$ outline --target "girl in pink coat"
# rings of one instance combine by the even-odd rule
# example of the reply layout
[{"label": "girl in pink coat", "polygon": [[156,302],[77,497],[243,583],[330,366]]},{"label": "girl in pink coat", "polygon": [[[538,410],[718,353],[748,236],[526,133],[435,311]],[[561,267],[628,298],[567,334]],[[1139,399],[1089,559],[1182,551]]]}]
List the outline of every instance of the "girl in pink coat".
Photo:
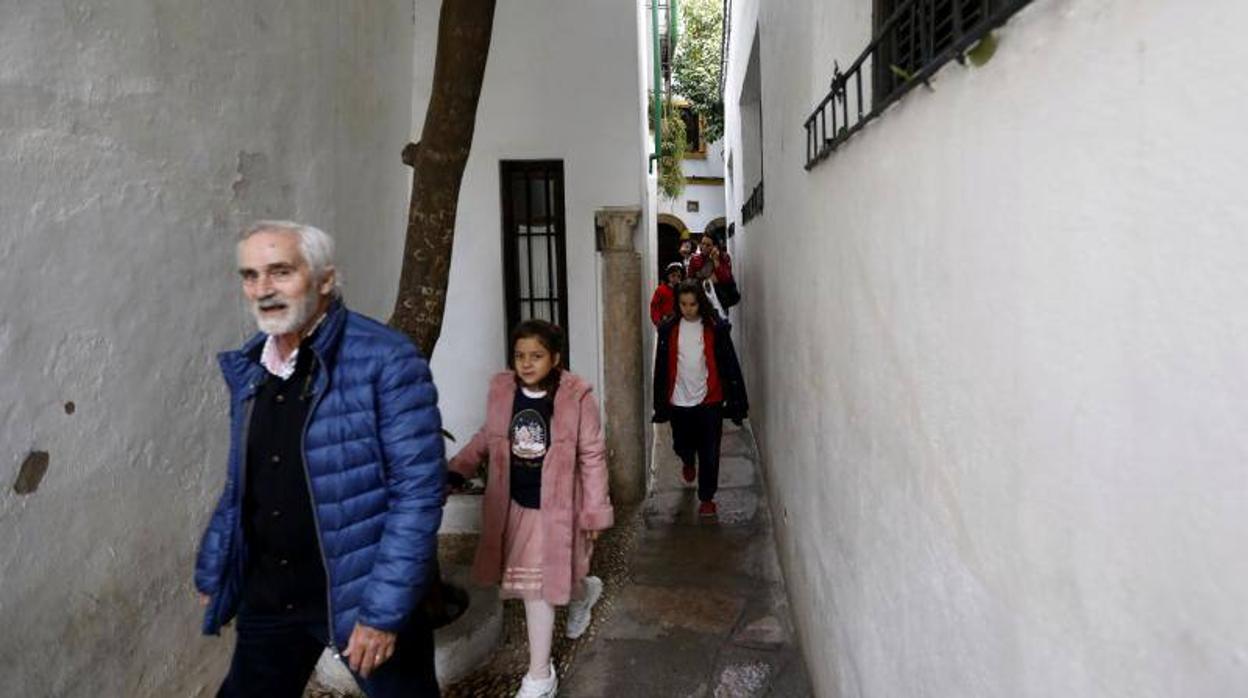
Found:
[{"label": "girl in pink coat", "polygon": [[500,596],[524,601],[531,665],[516,696],[535,698],[555,695],[558,686],[551,656],[556,605],[569,605],[565,634],[572,639],[580,636],[589,626],[591,610],[602,593],[602,581],[588,574],[593,543],[600,531],[613,526],[613,509],[609,499],[605,449],[598,407],[588,382],[562,368],[563,333],[550,322],[531,320],[521,323],[512,336],[513,370],[496,375],[489,386],[485,424],[449,464],[451,486],[460,486],[488,457],[488,476],[483,505],[482,532],[473,567],[473,580],[484,585],[500,585]]}]

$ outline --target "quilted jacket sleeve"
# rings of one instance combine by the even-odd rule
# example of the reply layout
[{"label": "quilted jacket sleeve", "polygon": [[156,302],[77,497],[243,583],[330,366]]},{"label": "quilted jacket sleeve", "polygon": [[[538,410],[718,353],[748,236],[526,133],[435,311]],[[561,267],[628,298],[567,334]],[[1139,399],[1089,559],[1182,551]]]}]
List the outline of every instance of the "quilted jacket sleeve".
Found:
[{"label": "quilted jacket sleeve", "polygon": [[597,402],[590,391],[580,399],[580,415],[577,448],[578,470],[581,481],[583,498],[581,509],[577,514],[577,527],[583,530],[603,530],[613,526],[613,509],[609,498],[606,450]]},{"label": "quilted jacket sleeve", "polygon": [[389,509],[374,566],[362,596],[358,619],[361,624],[392,632],[401,628],[418,603],[428,584],[437,549],[437,532],[441,522],[443,489],[445,480],[444,448],[436,390],[426,361],[410,343],[404,342],[384,359],[377,390],[379,434],[383,451]]},{"label": "quilted jacket sleeve", "polygon": [[228,475],[224,488],[201,539],[198,551],[194,579],[195,586],[199,592],[211,596],[215,595],[219,590],[223,570],[228,554],[229,537],[231,533],[232,519],[229,510],[235,499],[235,483],[232,475]]}]

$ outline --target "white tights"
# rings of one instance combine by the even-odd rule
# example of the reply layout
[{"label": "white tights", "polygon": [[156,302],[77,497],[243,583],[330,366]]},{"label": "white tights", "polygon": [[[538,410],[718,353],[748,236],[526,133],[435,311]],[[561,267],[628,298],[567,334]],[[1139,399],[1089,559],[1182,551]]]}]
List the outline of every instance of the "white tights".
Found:
[{"label": "white tights", "polygon": [[[542,679],[549,676],[556,610],[553,605],[543,600],[525,600],[524,602],[530,657],[529,675],[536,679]],[[571,597],[574,601],[585,598],[586,589],[583,578],[575,584]]]},{"label": "white tights", "polygon": [[528,672],[533,678],[543,679],[549,676],[555,617],[555,606],[543,600],[524,601],[529,648],[530,663]]}]

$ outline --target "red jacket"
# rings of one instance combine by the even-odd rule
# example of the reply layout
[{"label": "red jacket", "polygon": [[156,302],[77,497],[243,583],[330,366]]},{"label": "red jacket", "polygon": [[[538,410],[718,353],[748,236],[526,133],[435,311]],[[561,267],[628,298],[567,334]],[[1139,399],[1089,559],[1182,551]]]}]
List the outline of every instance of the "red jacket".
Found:
[{"label": "red jacket", "polygon": [[732,271],[731,256],[726,252],[719,253],[719,261],[709,273],[703,270],[712,262],[708,256],[698,252],[691,257],[687,274],[691,277],[705,278],[713,275],[713,283],[726,283],[734,280]]},{"label": "red jacket", "polygon": [[[712,325],[703,323],[703,338],[704,352],[707,368],[707,393],[702,404],[719,404],[725,401],[715,353],[716,335]],[[666,401],[670,404],[676,383],[677,377],[679,346],[680,324],[676,323],[675,327],[671,331],[671,340],[668,345],[667,380]]]},{"label": "red jacket", "polygon": [[661,324],[666,316],[674,315],[676,311],[676,303],[675,292],[669,284],[661,283],[654,293],[650,303],[650,315],[652,322],[656,328]]},{"label": "red jacket", "polygon": [[[723,417],[739,424],[748,416],[749,405],[740,365],[730,335],[730,326],[724,321],[703,322],[703,337],[708,373],[708,394],[703,404],[720,404],[723,408]],[[680,318],[674,318],[660,326],[657,333],[653,381],[653,423],[670,421],[672,406],[670,400],[674,390],[677,370]]]}]

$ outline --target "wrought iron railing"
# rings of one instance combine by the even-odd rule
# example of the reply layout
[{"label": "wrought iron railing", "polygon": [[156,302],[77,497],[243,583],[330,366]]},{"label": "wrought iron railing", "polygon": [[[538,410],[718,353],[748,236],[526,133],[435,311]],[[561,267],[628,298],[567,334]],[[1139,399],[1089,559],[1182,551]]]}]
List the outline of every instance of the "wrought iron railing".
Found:
[{"label": "wrought iron railing", "polygon": [[745,203],[741,208],[741,219],[743,224],[749,223],[754,218],[762,213],[764,205],[764,182],[760,180]]},{"label": "wrought iron railing", "polygon": [[[882,6],[893,9],[878,27],[872,40],[850,67],[843,72],[836,64],[829,91],[806,120],[806,166],[808,170],[831,155],[838,147],[917,85],[924,83],[947,62],[953,59],[963,60],[968,50],[1031,0],[886,0]],[[870,70],[871,86],[865,84],[864,72]]]}]

